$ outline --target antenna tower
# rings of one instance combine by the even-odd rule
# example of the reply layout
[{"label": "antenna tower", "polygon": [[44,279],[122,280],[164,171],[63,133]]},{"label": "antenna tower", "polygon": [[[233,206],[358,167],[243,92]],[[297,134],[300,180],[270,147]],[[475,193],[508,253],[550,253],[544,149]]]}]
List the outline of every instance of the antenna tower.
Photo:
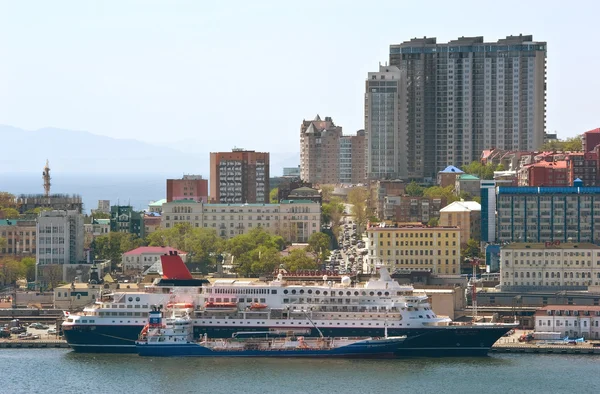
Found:
[{"label": "antenna tower", "polygon": [[46,163],[46,164],[43,170],[44,191],[45,197],[48,197],[50,194],[50,190],[51,184],[50,179],[51,181],[49,162],[47,158]]}]

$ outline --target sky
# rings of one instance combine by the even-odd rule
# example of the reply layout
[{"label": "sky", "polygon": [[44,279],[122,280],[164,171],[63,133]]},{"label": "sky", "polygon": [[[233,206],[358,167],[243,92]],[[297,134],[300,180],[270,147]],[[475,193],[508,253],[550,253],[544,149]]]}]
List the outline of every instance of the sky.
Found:
[{"label": "sky", "polygon": [[598,127],[596,92],[600,90],[597,21],[600,2],[588,1],[431,1],[338,1],[334,0],[272,1],[255,0],[227,1],[128,1],[22,1],[0,0],[0,123],[31,130],[49,126],[172,146],[201,145],[204,151],[228,150],[234,147],[274,152],[298,152],[300,121],[328,115],[350,135],[364,126],[363,108],[364,82],[368,73],[388,60],[389,46],[416,37],[436,37],[440,43],[462,36],[482,36],[489,42],[510,35],[533,34],[534,40],[547,42],[547,130],[565,138]]}]

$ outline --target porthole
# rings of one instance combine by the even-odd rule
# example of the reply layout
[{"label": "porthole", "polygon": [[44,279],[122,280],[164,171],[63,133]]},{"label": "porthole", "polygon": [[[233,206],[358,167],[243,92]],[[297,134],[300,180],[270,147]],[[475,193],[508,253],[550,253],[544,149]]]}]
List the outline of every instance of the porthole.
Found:
[{"label": "porthole", "polygon": [[283,292],[284,294],[288,294],[288,290],[284,290]]},{"label": "porthole", "polygon": [[307,294],[312,294],[312,290],[309,289],[307,292],[309,293]]},{"label": "porthole", "polygon": [[300,294],[304,294],[304,290],[302,289],[300,290],[299,291]]},{"label": "porthole", "polygon": [[349,291],[347,291],[346,295],[350,296],[351,294],[351,292]]},{"label": "porthole", "polygon": [[358,296],[359,294],[358,290],[357,292],[356,290],[354,293],[355,296]]},{"label": "porthole", "polygon": [[316,290],[315,293],[317,295],[321,294],[320,293],[320,290]]},{"label": "porthole", "polygon": [[323,294],[326,295],[329,293],[326,291],[324,291]]},{"label": "porthole", "polygon": [[385,296],[389,296],[389,292],[385,292],[384,294]]},{"label": "porthole", "polygon": [[339,296],[342,296],[343,294],[342,290],[341,292],[340,290],[338,293]]},{"label": "porthole", "polygon": [[128,300],[130,302],[134,301],[133,300],[133,297],[129,297]]},{"label": "porthole", "polygon": [[140,301],[140,297],[136,297],[136,301],[139,302]]},{"label": "porthole", "polygon": [[377,292],[377,295],[380,296],[382,295],[382,292]]},{"label": "porthole", "polygon": [[369,295],[372,296],[374,295],[374,292],[370,292]]},{"label": "porthole", "polygon": [[292,294],[296,294],[296,290],[292,290],[291,292]]}]

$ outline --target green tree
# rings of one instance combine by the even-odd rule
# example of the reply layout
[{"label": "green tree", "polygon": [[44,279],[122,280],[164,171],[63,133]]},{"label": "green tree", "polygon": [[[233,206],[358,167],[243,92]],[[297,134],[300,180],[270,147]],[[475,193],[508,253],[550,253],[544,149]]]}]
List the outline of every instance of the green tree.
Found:
[{"label": "green tree", "polygon": [[424,188],[418,185],[415,181],[411,181],[405,188],[405,193],[409,196],[415,196],[413,197],[419,196],[423,196],[424,190]]},{"label": "green tree", "polygon": [[583,150],[582,143],[582,135],[577,135],[577,136],[569,138],[565,140],[553,140],[549,141],[542,145],[541,149],[542,151],[559,152],[568,152],[566,151],[575,152]]},{"label": "green tree", "polygon": [[1,253],[3,248],[4,250],[7,246],[7,240],[5,238],[1,237],[0,238],[0,251]]},{"label": "green tree", "polygon": [[283,260],[284,267],[290,272],[294,272],[302,270],[314,270],[319,268],[319,264],[312,258],[308,255],[305,249],[300,248],[298,249],[293,249],[288,256],[286,256]]},{"label": "green tree", "polygon": [[130,233],[118,232],[112,232],[95,238],[91,245],[94,254],[95,259],[111,260],[111,269],[115,271],[117,264],[121,263],[122,254],[145,244],[144,240],[141,239]]},{"label": "green tree", "polygon": [[[225,245],[225,251],[232,255],[234,259],[234,264],[236,272],[246,275],[253,272],[252,266],[256,261],[260,254],[268,249],[273,249],[278,251],[282,250],[285,245],[284,239],[280,236],[272,234],[260,227],[258,227],[245,234],[242,234],[228,240]],[[264,247],[264,249],[259,248]]]},{"label": "green tree", "polygon": [[322,232],[318,232],[311,235],[308,240],[308,244],[307,251],[313,254],[317,260],[318,263],[321,263],[327,259],[331,245],[331,238],[326,234]]},{"label": "green tree", "polygon": [[11,194],[12,193],[4,192],[0,191],[0,208],[13,208],[18,209],[18,204],[17,204],[15,195]]},{"label": "green tree", "polygon": [[5,258],[0,261],[0,282],[3,285],[14,285],[17,279],[21,278],[23,275],[23,270],[21,265],[18,261],[13,258]]},{"label": "green tree", "polygon": [[462,251],[462,256],[464,260],[466,258],[481,257],[481,250],[479,244],[480,243],[476,240],[471,238],[467,242],[465,246]]},{"label": "green tree", "polygon": [[277,267],[281,264],[281,256],[279,251],[275,248],[262,245],[252,251],[255,256],[254,260],[250,266],[250,271],[255,275],[259,275],[264,274],[273,273]]},{"label": "green tree", "polygon": [[447,204],[458,200],[458,197],[454,193],[454,185],[450,185],[444,188],[437,186],[433,186],[425,189],[423,196],[429,198],[445,198]]},{"label": "green tree", "polygon": [[274,188],[270,191],[270,203],[275,204],[279,203],[278,195],[279,189],[278,187]]},{"label": "green tree", "polygon": [[348,202],[352,204],[351,213],[357,225],[357,234],[360,238],[362,232],[365,228],[367,221],[367,213],[366,206],[367,208],[368,189],[365,187],[354,187],[349,191],[348,196]]},{"label": "green tree", "polygon": [[0,210],[4,218],[7,219],[16,219],[20,217],[19,211],[17,209],[13,208],[3,208],[1,209]]},{"label": "green tree", "polygon": [[431,217],[427,224],[428,226],[435,227],[439,225],[439,218],[435,217],[432,218]]},{"label": "green tree", "polygon": [[95,219],[110,219],[111,217],[110,213],[96,211],[92,214],[92,218]]},{"label": "green tree", "polygon": [[20,262],[21,266],[21,273],[25,279],[29,282],[31,282],[35,281],[36,259],[33,257],[24,257],[26,258],[22,258]]},{"label": "green tree", "polygon": [[333,194],[334,189],[333,185],[322,185],[321,187],[322,201],[325,202],[330,202],[332,197],[332,192]]}]

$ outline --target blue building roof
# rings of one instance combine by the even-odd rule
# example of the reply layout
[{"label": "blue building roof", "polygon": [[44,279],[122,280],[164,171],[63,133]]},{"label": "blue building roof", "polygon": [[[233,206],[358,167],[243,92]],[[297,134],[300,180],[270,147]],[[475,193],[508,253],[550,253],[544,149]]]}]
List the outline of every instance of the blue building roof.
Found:
[{"label": "blue building roof", "polygon": [[532,195],[545,194],[600,194],[600,187],[596,186],[586,187],[582,186],[580,187],[576,186],[566,187],[534,187],[530,186],[514,187],[515,186],[507,187],[500,186],[498,189],[498,194],[519,194],[524,195],[528,194]]},{"label": "blue building roof", "polygon": [[463,171],[458,168],[454,166],[451,165],[447,167],[443,170],[439,172],[442,173],[457,173],[461,174],[464,173]]}]

